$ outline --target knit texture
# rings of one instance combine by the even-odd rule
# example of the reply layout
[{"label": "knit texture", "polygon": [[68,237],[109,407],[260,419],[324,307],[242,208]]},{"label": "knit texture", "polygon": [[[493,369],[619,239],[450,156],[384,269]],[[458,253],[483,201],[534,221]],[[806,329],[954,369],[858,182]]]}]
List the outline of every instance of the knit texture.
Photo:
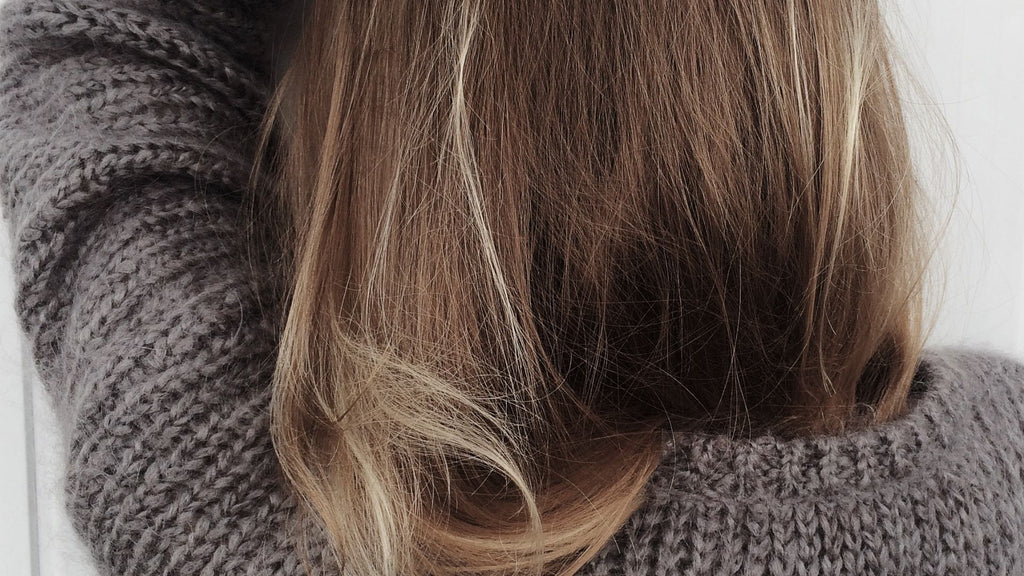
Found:
[{"label": "knit texture", "polygon": [[[50,401],[60,417],[67,458],[65,493],[69,515],[104,575],[302,575],[294,547],[295,500],[287,493],[268,434],[270,382],[279,327],[257,302],[275,300],[254,280],[266,274],[246,258],[243,200],[258,122],[273,83],[281,5],[267,0],[9,0],[0,9],[0,198],[15,250],[16,310]],[[646,502],[581,574],[586,575],[941,575],[1024,575],[1024,364],[999,354],[961,349],[928,350],[922,358],[910,414],[896,422],[841,436],[795,440],[674,435],[650,484]],[[322,536],[313,530],[312,564],[329,567]]]}]

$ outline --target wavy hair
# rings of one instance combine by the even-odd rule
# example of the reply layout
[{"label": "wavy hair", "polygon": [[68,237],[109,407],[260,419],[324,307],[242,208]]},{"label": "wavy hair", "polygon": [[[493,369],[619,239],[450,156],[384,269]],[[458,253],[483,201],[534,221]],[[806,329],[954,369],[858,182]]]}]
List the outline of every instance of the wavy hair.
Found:
[{"label": "wavy hair", "polygon": [[919,225],[920,182],[913,166],[889,32],[875,0],[638,0],[633,2],[461,0],[311,0],[293,55],[267,109],[255,174],[267,169],[287,297],[273,387],[271,434],[282,469],[307,510],[326,529],[338,565],[358,576],[573,574],[597,553],[640,505],[669,431],[732,434],[829,434],[894,419],[904,412],[922,343],[922,279],[928,258]]}]

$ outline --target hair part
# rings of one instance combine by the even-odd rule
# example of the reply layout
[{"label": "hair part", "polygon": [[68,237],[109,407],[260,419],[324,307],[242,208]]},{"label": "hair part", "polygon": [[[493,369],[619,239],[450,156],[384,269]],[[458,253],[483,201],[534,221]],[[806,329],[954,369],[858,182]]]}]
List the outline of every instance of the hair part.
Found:
[{"label": "hair part", "polygon": [[918,227],[920,186],[913,168],[889,38],[876,0],[813,0],[596,3],[571,0],[525,3],[490,0],[312,0],[290,64],[267,109],[254,176],[271,161],[272,215],[288,292],[273,387],[271,437],[287,480],[328,534],[339,565],[356,575],[573,574],[595,555],[643,502],[645,484],[659,462],[666,429],[734,434],[830,434],[902,415],[923,342],[921,284],[927,258]]}]

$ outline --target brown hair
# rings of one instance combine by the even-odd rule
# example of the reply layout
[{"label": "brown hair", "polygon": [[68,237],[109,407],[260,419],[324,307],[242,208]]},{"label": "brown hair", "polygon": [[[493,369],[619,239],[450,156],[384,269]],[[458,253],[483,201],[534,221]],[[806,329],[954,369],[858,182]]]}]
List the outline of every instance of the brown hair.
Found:
[{"label": "brown hair", "polygon": [[922,342],[920,289],[926,258],[918,229],[919,184],[912,166],[888,33],[875,0],[647,0],[631,2],[462,0],[312,0],[294,55],[267,111],[260,157],[276,143],[271,172],[289,297],[273,387],[272,438],[286,478],[330,535],[339,562],[356,575],[573,573],[597,552],[639,505],[669,429],[737,434],[821,434],[888,420],[903,413]]}]

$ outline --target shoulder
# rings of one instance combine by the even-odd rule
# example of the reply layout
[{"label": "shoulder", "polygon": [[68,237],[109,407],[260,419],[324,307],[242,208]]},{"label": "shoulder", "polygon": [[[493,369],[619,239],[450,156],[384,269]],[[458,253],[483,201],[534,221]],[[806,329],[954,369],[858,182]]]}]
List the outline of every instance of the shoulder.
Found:
[{"label": "shoulder", "polygon": [[1024,388],[1024,356],[996,349],[964,345],[949,345],[926,348],[919,357],[918,378],[924,382],[927,388],[929,382],[945,384],[971,396],[1001,392],[1019,396]]},{"label": "shoulder", "polygon": [[952,452],[959,452],[964,461],[977,465],[994,466],[997,462],[1009,467],[1007,474],[1017,476],[1024,461],[1024,360],[1020,355],[998,350],[959,345],[927,349],[921,354],[918,374],[923,377],[924,392],[912,400],[911,413],[921,420],[936,421]]}]

